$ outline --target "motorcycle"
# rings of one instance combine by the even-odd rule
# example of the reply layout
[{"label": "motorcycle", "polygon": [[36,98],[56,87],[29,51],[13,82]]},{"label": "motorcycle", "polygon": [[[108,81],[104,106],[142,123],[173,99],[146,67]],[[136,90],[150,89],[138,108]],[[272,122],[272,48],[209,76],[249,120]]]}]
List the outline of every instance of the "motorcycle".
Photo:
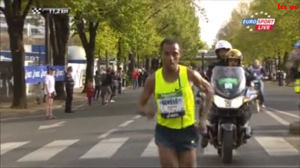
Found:
[{"label": "motorcycle", "polygon": [[[247,142],[247,138],[245,136],[245,132],[249,125],[248,120],[250,114],[251,116],[251,111],[254,107],[254,103],[257,97],[257,91],[250,87],[246,87],[246,78],[244,70],[242,67],[232,67],[217,66],[213,70],[211,81],[213,88],[215,92],[211,114],[212,112],[214,116],[214,120],[212,123],[208,123],[208,133],[207,137],[206,137],[210,144],[214,146],[217,150],[219,156],[220,156],[223,163],[231,163],[233,155],[233,150],[238,148]],[[205,147],[202,143],[201,147]]]},{"label": "motorcycle", "polygon": [[259,98],[260,96],[259,92],[261,85],[260,80],[256,79],[252,81],[254,89],[257,91],[258,95],[255,101],[256,107],[256,112],[259,113],[261,109],[260,110],[261,103]]}]

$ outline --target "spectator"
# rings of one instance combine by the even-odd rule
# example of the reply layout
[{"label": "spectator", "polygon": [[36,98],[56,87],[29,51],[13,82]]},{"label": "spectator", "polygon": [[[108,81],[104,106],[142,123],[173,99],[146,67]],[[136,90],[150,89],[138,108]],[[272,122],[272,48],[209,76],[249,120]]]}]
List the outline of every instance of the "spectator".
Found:
[{"label": "spectator", "polygon": [[101,86],[101,75],[99,71],[97,70],[94,77],[95,84],[95,88],[94,95],[93,96],[94,100],[98,100],[100,92]]},{"label": "spectator", "polygon": [[95,94],[94,95],[95,90],[93,84],[93,82],[89,81],[88,85],[87,86],[86,90],[88,101],[89,106],[91,106],[93,99],[93,98]]},{"label": "spectator", "polygon": [[110,69],[108,69],[102,84],[101,89],[101,93],[102,103],[103,105],[107,105],[107,104],[110,99],[112,94],[111,87],[113,82],[112,75],[110,73]]},{"label": "spectator", "polygon": [[117,87],[118,83],[117,78],[115,71],[112,70],[111,73],[110,72],[113,81],[111,87],[112,93],[110,99],[109,103],[110,102],[112,103],[116,102],[112,99],[116,96]]},{"label": "spectator", "polygon": [[56,95],[55,86],[55,80],[54,75],[55,71],[52,67],[51,69],[50,67],[49,72],[45,77],[45,87],[44,87],[46,95],[46,119],[55,119],[56,117],[54,116],[52,111],[53,107],[53,100]]},{"label": "spectator", "polygon": [[75,111],[72,111],[72,104],[73,96],[74,84],[74,80],[72,74],[73,69],[72,68],[70,65],[67,69],[67,72],[65,76],[65,88],[66,94],[65,109],[65,113],[72,113]]},{"label": "spectator", "polygon": [[133,86],[133,90],[134,89],[138,87],[138,78],[139,76],[138,69],[134,69],[132,73]]},{"label": "spectator", "polygon": [[117,91],[118,89],[118,94],[122,94],[122,82],[123,76],[122,69],[120,68],[118,68],[117,77],[118,84],[118,88]]},{"label": "spectator", "polygon": [[141,87],[142,86],[143,78],[143,70],[142,69],[138,69],[138,86]]},{"label": "spectator", "polygon": [[143,71],[143,87],[145,84],[146,80],[149,75],[149,72],[144,69],[143,68],[144,73]]}]

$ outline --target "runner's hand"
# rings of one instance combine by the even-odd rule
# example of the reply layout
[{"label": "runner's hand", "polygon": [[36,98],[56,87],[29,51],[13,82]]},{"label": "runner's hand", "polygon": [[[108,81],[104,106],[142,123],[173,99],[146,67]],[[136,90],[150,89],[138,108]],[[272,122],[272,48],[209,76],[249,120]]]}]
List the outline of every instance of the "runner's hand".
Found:
[{"label": "runner's hand", "polygon": [[147,117],[149,119],[153,119],[155,115],[155,112],[152,110],[148,108],[144,108],[144,110],[143,111],[139,111],[137,112],[139,115]]},{"label": "runner's hand", "polygon": [[200,119],[198,123],[198,130],[199,134],[207,134],[207,130],[206,121],[205,119]]},{"label": "runner's hand", "polygon": [[156,112],[150,109],[148,107],[145,111],[146,117],[149,119],[153,119],[156,113],[154,113]]}]

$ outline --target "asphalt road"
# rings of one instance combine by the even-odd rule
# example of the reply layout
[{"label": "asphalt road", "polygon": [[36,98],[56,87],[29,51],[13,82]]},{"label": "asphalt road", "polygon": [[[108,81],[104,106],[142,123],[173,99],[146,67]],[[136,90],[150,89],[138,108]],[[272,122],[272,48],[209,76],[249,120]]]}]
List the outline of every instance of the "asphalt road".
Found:
[{"label": "asphalt road", "polygon": [[[153,142],[153,136],[155,124],[155,120],[150,120],[140,117],[135,114],[135,109],[140,89],[138,90],[127,90],[126,94],[116,97],[116,103],[105,107],[97,103],[90,107],[85,107],[73,114],[65,114],[59,111],[56,112],[58,119],[49,121],[44,120],[42,117],[36,117],[23,119],[2,121],[1,126],[1,167],[158,167],[157,150]],[[266,85],[266,91],[267,107],[264,113],[253,114],[251,122],[255,134],[248,143],[236,151],[232,165],[222,165],[215,151],[211,146],[204,149],[198,149],[198,166],[238,167],[257,166],[279,167],[280,166],[299,167],[299,152],[288,143],[284,138],[288,137],[287,132],[287,125],[291,122],[299,120],[299,114],[294,104],[295,97],[292,92],[292,88],[283,87],[279,87],[272,85]],[[154,107],[153,100],[150,104]]]}]

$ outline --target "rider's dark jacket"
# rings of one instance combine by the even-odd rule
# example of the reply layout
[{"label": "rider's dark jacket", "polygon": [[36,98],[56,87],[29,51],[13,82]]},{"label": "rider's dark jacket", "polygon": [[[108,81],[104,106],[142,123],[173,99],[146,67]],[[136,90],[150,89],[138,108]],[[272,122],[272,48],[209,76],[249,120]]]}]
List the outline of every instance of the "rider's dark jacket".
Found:
[{"label": "rider's dark jacket", "polygon": [[215,62],[209,65],[208,68],[207,73],[206,71],[206,76],[209,81],[210,81],[212,75],[212,71],[215,66],[227,66],[227,64],[224,59],[222,59],[217,62]]},{"label": "rider's dark jacket", "polygon": [[[225,60],[221,60],[219,61],[214,63],[208,66],[208,69],[206,73],[207,80],[210,81],[211,79],[213,68],[216,66],[227,66],[227,62],[226,64]],[[246,86],[251,86],[251,81],[255,80],[256,79],[254,75],[252,74],[248,68],[244,68],[245,72],[246,80]]]}]

